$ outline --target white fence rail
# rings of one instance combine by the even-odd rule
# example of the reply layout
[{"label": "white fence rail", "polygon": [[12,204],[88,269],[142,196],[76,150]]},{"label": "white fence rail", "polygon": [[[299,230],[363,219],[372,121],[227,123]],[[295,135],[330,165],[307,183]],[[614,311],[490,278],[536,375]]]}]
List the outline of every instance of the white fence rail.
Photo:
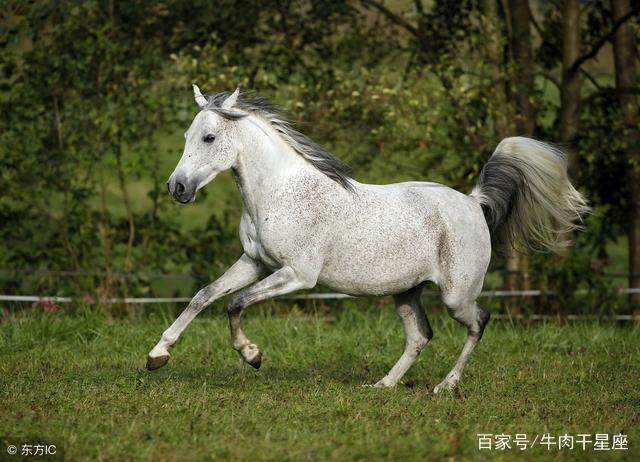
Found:
[{"label": "white fence rail", "polygon": [[[159,297],[155,298],[145,297],[129,297],[125,298],[112,298],[98,301],[105,303],[142,304],[175,303],[185,303],[190,301],[191,297]],[[49,301],[57,303],[66,303],[86,301],[83,297],[27,295],[0,295],[0,301],[26,302]],[[511,291],[503,290],[489,290],[481,292],[480,297],[521,297],[526,298],[547,295],[554,295],[553,291],[531,290],[515,290]],[[339,293],[309,293],[305,294],[286,295],[277,298],[288,300],[308,300],[337,299],[358,298],[350,295]],[[629,294],[640,293],[640,288],[622,288],[617,291],[620,295]],[[590,292],[585,289],[575,290],[574,294],[579,295],[584,295]],[[425,295],[437,296],[440,293],[436,291],[424,291]]]},{"label": "white fence rail", "polygon": [[[533,320],[549,320],[561,318],[567,320],[593,320],[606,319],[620,321],[640,321],[640,316],[634,315],[582,315],[570,314],[561,316],[544,314],[514,315],[508,314],[493,314],[492,318],[499,319],[518,320],[522,319]],[[155,298],[133,297],[125,298],[112,298],[105,300],[100,300],[101,303],[118,304],[152,304],[187,303],[192,299],[188,297],[161,297]],[[87,301],[82,297],[47,296],[27,295],[0,295],[0,301],[21,302],[35,302],[48,301],[56,303],[67,303]],[[350,295],[338,293],[311,293],[277,297],[286,300],[312,300],[357,298]],[[534,297],[552,293],[536,290],[528,290],[526,291],[485,291],[481,293],[481,297]],[[640,288],[633,288],[629,289],[619,289],[618,294],[640,293]],[[432,295],[438,295],[437,291],[426,291],[425,294]],[[575,293],[588,293],[585,289]]]}]

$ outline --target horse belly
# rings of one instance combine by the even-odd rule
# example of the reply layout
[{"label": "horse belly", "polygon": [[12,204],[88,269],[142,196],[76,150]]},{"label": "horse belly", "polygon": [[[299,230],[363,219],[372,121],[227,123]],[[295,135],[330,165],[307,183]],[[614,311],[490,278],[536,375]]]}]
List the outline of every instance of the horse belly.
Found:
[{"label": "horse belly", "polygon": [[413,226],[398,226],[397,221],[388,227],[384,225],[369,229],[370,233],[363,232],[346,234],[337,239],[327,256],[318,280],[320,284],[340,292],[355,295],[384,295],[401,293],[426,280],[437,281],[438,276],[437,253],[437,228],[426,229],[417,225],[421,220]]},{"label": "horse belly", "polygon": [[337,291],[355,295],[383,295],[400,293],[428,280],[440,284],[447,275],[442,253],[444,247],[453,249],[455,260],[466,259],[483,261],[467,261],[468,265],[482,267],[486,258],[475,257],[477,247],[489,251],[488,234],[480,207],[469,197],[448,188],[432,184],[417,185],[411,184],[383,187],[369,187],[370,195],[363,202],[363,206],[340,226],[327,252],[319,282]]}]

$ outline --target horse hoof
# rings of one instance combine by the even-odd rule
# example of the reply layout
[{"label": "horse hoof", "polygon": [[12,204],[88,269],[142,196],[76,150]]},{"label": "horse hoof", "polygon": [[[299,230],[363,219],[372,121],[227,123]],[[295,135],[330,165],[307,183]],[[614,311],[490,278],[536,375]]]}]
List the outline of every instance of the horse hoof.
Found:
[{"label": "horse hoof", "polygon": [[261,366],[262,355],[259,351],[252,359],[247,361],[249,365],[250,365],[257,370],[259,370]]},{"label": "horse hoof", "polygon": [[388,382],[383,379],[382,379],[374,384],[373,385],[374,388],[390,388],[395,387],[396,384],[394,383]]},{"label": "horse hoof", "polygon": [[446,380],[436,386],[433,391],[434,394],[438,394],[443,392],[445,391],[449,391],[453,390],[456,386],[457,382]]},{"label": "horse hoof", "polygon": [[387,382],[384,378],[373,384],[364,384],[361,386],[368,388],[391,388],[395,386],[397,384],[388,382]]},{"label": "horse hoof", "polygon": [[164,356],[154,357],[148,356],[147,365],[146,363],[146,368],[148,371],[152,371],[162,367],[166,365],[169,360],[170,356],[168,355],[162,355]]}]

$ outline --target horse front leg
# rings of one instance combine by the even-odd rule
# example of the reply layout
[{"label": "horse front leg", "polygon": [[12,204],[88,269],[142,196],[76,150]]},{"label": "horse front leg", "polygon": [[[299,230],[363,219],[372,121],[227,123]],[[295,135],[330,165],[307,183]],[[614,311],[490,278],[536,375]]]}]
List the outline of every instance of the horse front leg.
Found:
[{"label": "horse front leg", "polygon": [[306,274],[299,274],[292,268],[288,266],[280,269],[261,281],[233,296],[228,307],[228,315],[230,327],[232,347],[239,353],[244,360],[256,369],[260,368],[262,356],[258,347],[248,339],[242,328],[241,317],[244,310],[249,305],[298,290],[314,287],[317,279],[317,273],[313,276]]},{"label": "horse front leg", "polygon": [[149,353],[146,368],[151,371],[166,365],[170,357],[168,348],[174,345],[182,333],[190,323],[204,308],[223,296],[236,291],[259,279],[264,273],[262,266],[244,253],[219,279],[200,290],[193,298],[187,307],[168,329],[164,331],[159,342]]}]

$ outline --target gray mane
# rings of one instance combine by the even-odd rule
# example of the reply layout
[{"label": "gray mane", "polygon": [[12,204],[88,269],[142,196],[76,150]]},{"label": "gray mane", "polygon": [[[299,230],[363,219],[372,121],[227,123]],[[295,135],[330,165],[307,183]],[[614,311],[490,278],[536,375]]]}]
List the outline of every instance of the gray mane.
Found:
[{"label": "gray mane", "polygon": [[292,148],[321,172],[348,190],[353,190],[350,174],[350,169],[341,161],[305,135],[293,128],[291,124],[284,116],[285,110],[280,106],[263,97],[250,95],[246,93],[240,93],[236,106],[244,112],[239,112],[221,108],[222,103],[231,93],[226,91],[212,95],[207,95],[208,103],[205,110],[211,110],[228,119],[237,120],[249,114],[256,114],[268,121],[271,125]]}]

